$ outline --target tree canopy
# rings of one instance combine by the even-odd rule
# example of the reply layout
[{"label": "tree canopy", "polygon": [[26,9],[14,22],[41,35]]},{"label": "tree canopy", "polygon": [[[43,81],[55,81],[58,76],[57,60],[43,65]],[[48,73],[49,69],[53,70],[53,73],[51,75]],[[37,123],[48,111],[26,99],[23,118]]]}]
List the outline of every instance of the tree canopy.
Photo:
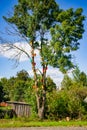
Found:
[{"label": "tree canopy", "polygon": [[[31,41],[33,41],[33,46],[34,48],[38,48],[41,49],[40,53],[42,58],[43,56],[47,63],[54,67],[58,67],[62,72],[66,72],[69,69],[73,67],[73,63],[71,61],[72,57],[70,53],[72,51],[74,51],[78,49],[80,44],[79,41],[82,37],[82,35],[84,31],[83,25],[83,21],[85,18],[82,14],[83,11],[82,8],[79,8],[75,10],[72,8],[71,8],[67,10],[60,9],[58,4],[53,0],[48,1],[50,0],[44,1],[40,0],[34,1],[36,0],[31,1],[25,0],[19,0],[17,5],[14,6],[14,12],[13,16],[9,18],[5,17],[3,18],[7,21],[12,24],[16,25],[16,26],[18,29],[19,33],[20,33],[29,39],[31,45],[32,43]],[[45,36],[48,35],[48,37]],[[48,47],[49,49],[49,50],[47,49]]]}]

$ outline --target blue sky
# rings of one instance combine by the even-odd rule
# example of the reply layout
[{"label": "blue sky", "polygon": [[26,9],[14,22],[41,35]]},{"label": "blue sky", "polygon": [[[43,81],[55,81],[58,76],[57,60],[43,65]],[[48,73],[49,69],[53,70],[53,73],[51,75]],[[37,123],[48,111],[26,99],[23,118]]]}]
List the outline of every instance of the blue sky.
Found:
[{"label": "blue sky", "polygon": [[[17,72],[23,69],[27,70],[28,72],[31,68],[31,66],[29,62],[30,61],[26,61],[24,62],[22,61],[17,68],[15,68],[13,67],[14,63],[12,61],[8,60],[8,58],[7,57],[0,54],[0,77],[10,77],[16,75]],[[75,57],[75,64],[79,64],[78,65],[81,71],[83,71],[87,73],[87,59],[86,61],[87,53],[87,42],[86,44],[87,40],[87,18],[84,23],[85,27],[85,32],[83,36],[83,39],[80,40],[80,49],[74,53]],[[14,6],[17,2],[17,0],[0,0],[0,32],[3,31],[4,33],[5,29],[6,25],[7,27],[7,23],[3,20],[2,16],[6,16],[8,12],[12,12]],[[56,0],[56,1],[59,5],[61,8],[65,9],[72,8],[76,9],[77,8],[82,7],[84,11],[83,10],[83,14],[87,16],[87,1],[85,0]],[[58,76],[56,73],[56,78],[59,78],[60,81],[60,77],[62,77],[60,72],[58,72]],[[55,74],[56,69],[54,72]],[[0,35],[2,35],[1,32]],[[51,75],[53,74],[52,72]],[[5,36],[6,38],[6,35]]]}]

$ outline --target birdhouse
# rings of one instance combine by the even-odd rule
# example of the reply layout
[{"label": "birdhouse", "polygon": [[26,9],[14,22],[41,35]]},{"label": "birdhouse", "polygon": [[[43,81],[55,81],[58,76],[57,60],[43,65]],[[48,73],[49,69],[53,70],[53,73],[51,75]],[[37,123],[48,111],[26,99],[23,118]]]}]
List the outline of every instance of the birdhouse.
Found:
[{"label": "birdhouse", "polygon": [[42,56],[41,58],[42,62],[44,58]]},{"label": "birdhouse", "polygon": [[34,53],[33,56],[36,56],[36,53]]},{"label": "birdhouse", "polygon": [[49,67],[46,67],[46,71],[48,68]]},{"label": "birdhouse", "polygon": [[42,89],[44,89],[44,86],[42,84]]},{"label": "birdhouse", "polygon": [[32,59],[30,57],[30,61],[32,64]]},{"label": "birdhouse", "polygon": [[70,121],[70,117],[66,117],[66,121]]},{"label": "birdhouse", "polygon": [[30,45],[32,45],[32,41],[30,41]]},{"label": "birdhouse", "polygon": [[36,89],[38,87],[34,85],[33,88],[34,89]]},{"label": "birdhouse", "polygon": [[41,82],[43,82],[43,79],[41,79]]},{"label": "birdhouse", "polygon": [[33,65],[35,66],[36,64],[34,61]]},{"label": "birdhouse", "polygon": [[46,71],[45,67],[44,69],[43,67],[43,73],[47,72]]}]

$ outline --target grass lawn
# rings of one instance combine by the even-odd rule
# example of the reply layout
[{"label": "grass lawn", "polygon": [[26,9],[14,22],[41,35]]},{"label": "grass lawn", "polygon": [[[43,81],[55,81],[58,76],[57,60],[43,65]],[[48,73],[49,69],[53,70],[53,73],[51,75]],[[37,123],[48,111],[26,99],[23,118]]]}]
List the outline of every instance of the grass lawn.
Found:
[{"label": "grass lawn", "polygon": [[55,126],[87,126],[87,121],[50,121],[46,120],[44,121],[31,121],[24,119],[26,120],[22,119],[0,119],[0,128],[7,127],[39,127],[44,126],[42,127]]}]

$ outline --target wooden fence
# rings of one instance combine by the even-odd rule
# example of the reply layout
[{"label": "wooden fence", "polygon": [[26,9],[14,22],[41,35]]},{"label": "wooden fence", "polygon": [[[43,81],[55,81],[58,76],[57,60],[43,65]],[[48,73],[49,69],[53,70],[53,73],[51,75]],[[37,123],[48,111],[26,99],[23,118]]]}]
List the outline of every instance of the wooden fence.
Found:
[{"label": "wooden fence", "polygon": [[19,117],[29,117],[31,113],[31,106],[29,104],[22,102],[15,102],[7,101],[8,106],[11,106],[18,118]]}]

